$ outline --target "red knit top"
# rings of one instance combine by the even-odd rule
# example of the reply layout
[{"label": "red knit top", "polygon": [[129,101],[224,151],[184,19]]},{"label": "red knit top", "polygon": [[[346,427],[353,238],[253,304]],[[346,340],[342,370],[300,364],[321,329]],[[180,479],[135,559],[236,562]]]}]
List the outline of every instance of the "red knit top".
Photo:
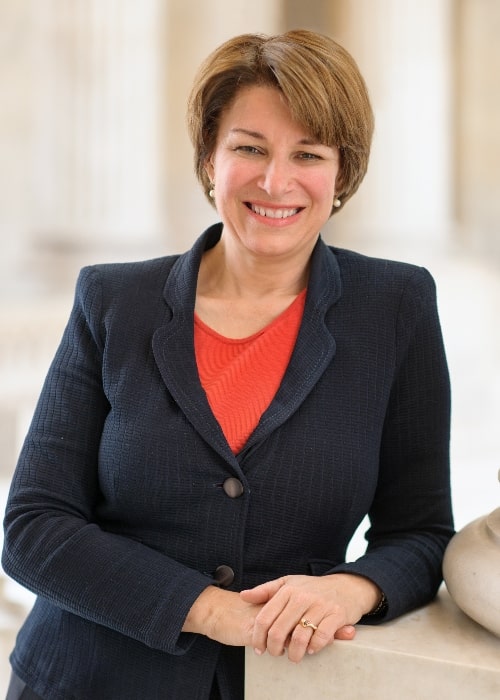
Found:
[{"label": "red knit top", "polygon": [[302,318],[306,294],[304,289],[286,310],[260,331],[246,338],[233,339],[222,336],[208,326],[195,314],[194,338],[196,359],[201,382],[212,410],[233,452],[238,453],[243,447],[278,390],[293,350]]}]

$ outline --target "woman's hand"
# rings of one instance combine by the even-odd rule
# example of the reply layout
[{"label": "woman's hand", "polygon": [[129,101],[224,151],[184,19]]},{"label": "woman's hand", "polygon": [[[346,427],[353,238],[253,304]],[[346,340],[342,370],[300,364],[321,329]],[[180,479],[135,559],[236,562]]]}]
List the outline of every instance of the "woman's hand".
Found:
[{"label": "woman's hand", "polygon": [[[240,596],[244,602],[263,606],[256,616],[251,643],[257,654],[267,651],[274,656],[282,655],[287,648],[289,660],[297,663],[301,661],[306,652],[312,654],[332,643],[335,638],[347,640],[355,636],[354,624],[364,615],[375,607],[381,595],[380,589],[371,581],[361,576],[346,574],[333,574],[320,577],[297,575],[286,576],[241,592]],[[318,629],[300,624],[302,619],[310,621]]]},{"label": "woman's hand", "polygon": [[252,645],[254,623],[257,616],[263,607],[262,604],[243,601],[239,593],[224,590],[214,586],[208,586],[195,601],[187,616],[182,631],[202,634],[223,644],[234,646],[248,646]]}]

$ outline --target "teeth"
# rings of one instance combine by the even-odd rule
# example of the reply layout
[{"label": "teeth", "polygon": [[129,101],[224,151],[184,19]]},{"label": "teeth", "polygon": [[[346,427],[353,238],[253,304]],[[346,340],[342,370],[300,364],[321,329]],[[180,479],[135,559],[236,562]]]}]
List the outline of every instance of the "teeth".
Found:
[{"label": "teeth", "polygon": [[298,208],[290,209],[268,209],[251,204],[251,210],[259,215],[264,216],[270,218],[280,219],[287,218],[296,214],[299,210]]}]

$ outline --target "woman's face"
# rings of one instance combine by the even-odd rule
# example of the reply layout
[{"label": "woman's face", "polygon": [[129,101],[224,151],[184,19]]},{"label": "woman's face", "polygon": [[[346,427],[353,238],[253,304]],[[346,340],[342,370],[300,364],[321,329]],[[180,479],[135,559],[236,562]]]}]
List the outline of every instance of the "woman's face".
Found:
[{"label": "woman's face", "polygon": [[236,245],[239,250],[255,256],[278,256],[285,257],[310,254],[322,227],[330,216],[340,162],[338,149],[316,142],[304,128],[293,119],[280,90],[267,86],[253,86],[240,89],[231,105],[221,116],[215,149],[206,165],[207,174],[215,185],[215,203],[224,225],[224,237]]}]

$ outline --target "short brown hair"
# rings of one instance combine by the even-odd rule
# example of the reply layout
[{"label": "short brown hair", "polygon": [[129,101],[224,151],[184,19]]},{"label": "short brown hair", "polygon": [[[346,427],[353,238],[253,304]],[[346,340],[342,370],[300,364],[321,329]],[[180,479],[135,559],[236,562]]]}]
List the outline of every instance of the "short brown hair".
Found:
[{"label": "short brown hair", "polygon": [[227,41],[209,55],[198,70],[188,102],[188,131],[194,147],[195,171],[208,199],[210,184],[205,168],[206,163],[215,148],[221,114],[230,106],[241,88],[257,85],[268,85],[278,88],[284,95],[293,117],[320,143],[339,147],[341,155],[340,188],[337,194],[343,205],[359,187],[367,168],[374,125],[373,114],[365,83],[354,60],[346,50],[331,38],[308,30],[293,30],[280,35],[243,34]]}]

